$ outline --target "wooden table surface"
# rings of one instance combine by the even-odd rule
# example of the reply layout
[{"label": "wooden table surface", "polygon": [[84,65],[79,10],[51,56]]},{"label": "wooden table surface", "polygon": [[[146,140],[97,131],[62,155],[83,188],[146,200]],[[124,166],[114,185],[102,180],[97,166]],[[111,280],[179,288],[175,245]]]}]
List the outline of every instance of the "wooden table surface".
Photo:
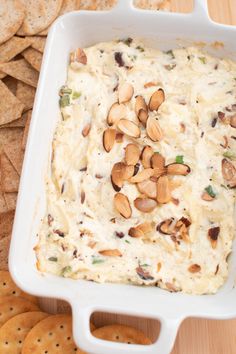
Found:
[{"label": "wooden table surface", "polygon": [[[181,326],[176,340],[175,345],[171,354],[236,354],[236,320],[214,321],[216,320],[195,319],[190,318],[184,321]],[[159,332],[159,324],[155,321],[147,319],[146,320],[124,316],[98,313],[94,315],[94,319],[95,325],[100,326],[105,324],[120,323],[132,325],[141,329],[153,339],[155,339]],[[236,25],[236,0],[208,0],[209,10],[210,16],[217,22],[225,23],[233,25]],[[193,0],[172,0],[172,11],[187,12],[191,11],[193,4]],[[61,301],[51,300],[42,300],[43,307],[50,308],[52,312],[63,312],[69,309]]]}]

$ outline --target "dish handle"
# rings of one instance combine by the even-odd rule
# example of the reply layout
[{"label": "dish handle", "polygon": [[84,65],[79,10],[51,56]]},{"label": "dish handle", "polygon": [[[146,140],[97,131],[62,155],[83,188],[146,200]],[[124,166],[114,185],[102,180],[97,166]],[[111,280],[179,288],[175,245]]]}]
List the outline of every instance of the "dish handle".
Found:
[{"label": "dish handle", "polygon": [[[94,308],[89,306],[81,307],[81,303],[74,303],[72,307],[73,315],[73,333],[76,344],[82,349],[93,354],[127,354],[169,354],[174,344],[181,320],[179,319],[162,318],[156,317],[155,319],[160,320],[161,326],[159,336],[156,342],[150,345],[143,345],[129,344],[107,341],[99,339],[93,336],[90,331],[90,317],[95,311],[104,312],[117,313],[117,309],[105,308]],[[130,313],[126,315],[132,315]]]}]

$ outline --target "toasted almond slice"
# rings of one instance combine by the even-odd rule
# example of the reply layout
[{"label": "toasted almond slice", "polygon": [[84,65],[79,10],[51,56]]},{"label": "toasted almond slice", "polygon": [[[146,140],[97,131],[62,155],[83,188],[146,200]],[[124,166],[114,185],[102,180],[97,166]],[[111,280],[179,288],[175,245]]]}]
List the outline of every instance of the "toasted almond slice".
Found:
[{"label": "toasted almond slice", "polygon": [[236,169],[232,163],[226,159],[223,159],[222,162],[222,172],[223,178],[227,181],[227,185],[232,188],[235,187],[236,187]]},{"label": "toasted almond slice", "polygon": [[122,216],[127,219],[131,217],[132,213],[132,212],[129,200],[124,194],[120,193],[116,193],[114,197],[114,205],[116,209],[120,214]]},{"label": "toasted almond slice", "polygon": [[120,85],[119,84],[118,91],[118,97],[119,103],[129,102],[132,97],[134,92],[134,90],[133,86],[129,83],[124,83]]},{"label": "toasted almond slice", "polygon": [[91,124],[89,123],[85,125],[82,131],[82,133],[83,137],[87,137],[91,129]]},{"label": "toasted almond slice", "polygon": [[130,143],[130,144],[127,145],[125,149],[125,161],[127,165],[136,165],[138,163],[140,154],[139,147],[135,144]]},{"label": "toasted almond slice", "polygon": [[135,112],[138,118],[143,125],[146,126],[146,122],[148,118],[148,108],[144,99],[142,96],[138,96],[136,97],[135,108]]},{"label": "toasted almond slice", "polygon": [[196,273],[201,271],[201,266],[197,264],[191,264],[193,265],[189,266],[188,271],[192,273]]},{"label": "toasted almond slice", "polygon": [[140,211],[146,213],[148,213],[153,211],[157,205],[156,201],[152,199],[146,198],[136,198],[134,201],[134,206]]},{"label": "toasted almond slice", "polygon": [[156,183],[149,179],[138,183],[137,182],[137,187],[139,191],[141,194],[145,194],[148,197],[154,199],[156,199],[157,193],[157,188]]},{"label": "toasted almond slice", "polygon": [[163,133],[161,128],[157,120],[153,117],[149,117],[147,120],[146,129],[147,134],[150,139],[155,142],[158,141],[160,141],[163,137]]},{"label": "toasted almond slice", "polygon": [[162,168],[154,168],[154,174],[152,178],[153,181],[157,181],[157,179],[161,176],[166,174],[167,172],[167,171],[166,167]]},{"label": "toasted almond slice", "polygon": [[150,87],[157,86],[157,83],[155,82],[148,82],[144,84],[144,88],[149,88]]},{"label": "toasted almond slice", "polygon": [[143,231],[135,227],[131,227],[129,230],[128,235],[135,238],[139,238],[144,236],[144,233],[142,232]]},{"label": "toasted almond slice", "polygon": [[131,165],[126,165],[124,171],[123,176],[123,180],[129,180],[134,174],[135,170],[135,166]]},{"label": "toasted almond slice", "polygon": [[236,128],[236,114],[230,117],[230,123],[231,127]]},{"label": "toasted almond slice", "polygon": [[122,255],[122,253],[117,249],[106,249],[108,250],[103,250],[99,251],[99,255],[100,254],[104,256],[121,257]]},{"label": "toasted almond slice", "polygon": [[188,165],[184,164],[174,163],[170,163],[172,164],[167,165],[167,174],[172,175],[184,175],[184,176],[190,173],[191,171],[190,167]]},{"label": "toasted almond slice", "polygon": [[154,171],[152,168],[147,168],[149,169],[145,169],[139,172],[129,180],[132,183],[138,183],[144,181],[148,179],[153,175]]},{"label": "toasted almond slice", "polygon": [[120,191],[121,187],[122,189],[124,177],[126,166],[123,162],[117,162],[119,163],[115,163],[112,169],[111,174],[111,179],[113,187],[115,190],[116,191]]},{"label": "toasted almond slice", "polygon": [[144,234],[147,234],[151,232],[152,230],[153,232],[153,226],[151,222],[146,222],[142,223],[136,226],[136,228],[140,229]]},{"label": "toasted almond slice", "polygon": [[166,176],[160,176],[157,182],[157,199],[158,203],[163,204],[168,203],[171,199],[171,194],[168,177]]},{"label": "toasted almond slice", "polygon": [[150,168],[151,166],[151,158],[154,153],[154,152],[151,146],[148,145],[144,147],[142,151],[140,159],[141,159],[142,164],[144,168]]},{"label": "toasted almond slice", "polygon": [[158,153],[154,153],[151,158],[151,167],[154,168],[164,169],[165,165],[165,159],[162,155]]},{"label": "toasted almond slice", "polygon": [[70,53],[70,62],[78,62],[84,64],[84,65],[87,64],[87,57],[83,49],[79,48],[73,52]]},{"label": "toasted almond slice", "polygon": [[205,201],[213,201],[214,199],[215,198],[210,195],[209,195],[206,191],[202,193],[201,198]]},{"label": "toasted almond slice", "polygon": [[156,228],[157,230],[158,231],[163,234],[168,235],[169,235],[173,234],[174,228],[174,218],[171,218],[167,219],[158,224]]},{"label": "toasted almond slice", "polygon": [[151,111],[158,110],[158,109],[162,103],[163,103],[165,99],[165,95],[163,89],[159,88],[161,89],[159,89],[153,93],[150,99],[149,104],[149,108]]},{"label": "toasted almond slice", "polygon": [[220,231],[220,227],[213,227],[208,230],[208,237],[211,243],[212,248],[215,249],[217,245],[217,242]]},{"label": "toasted almond slice", "polygon": [[139,127],[133,122],[129,120],[125,119],[120,119],[117,125],[118,129],[123,133],[131,137],[137,138],[140,137],[141,132]]},{"label": "toasted almond slice", "polygon": [[108,113],[107,120],[108,125],[110,126],[117,123],[120,119],[125,118],[126,114],[126,108],[124,104],[120,104],[116,102],[117,103],[112,104],[112,105]]},{"label": "toasted almond slice", "polygon": [[116,137],[116,130],[111,128],[108,128],[104,131],[103,136],[103,145],[106,152],[110,152],[114,145]]}]

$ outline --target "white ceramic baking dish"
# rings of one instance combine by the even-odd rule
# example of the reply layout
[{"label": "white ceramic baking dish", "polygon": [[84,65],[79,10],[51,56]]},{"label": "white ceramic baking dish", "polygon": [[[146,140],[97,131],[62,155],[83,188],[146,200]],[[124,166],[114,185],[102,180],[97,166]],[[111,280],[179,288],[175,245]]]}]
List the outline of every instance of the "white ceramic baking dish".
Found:
[{"label": "white ceramic baking dish", "polygon": [[[25,156],[10,252],[10,271],[17,284],[27,292],[40,296],[59,298],[69,302],[73,312],[73,328],[75,340],[80,347],[90,353],[103,354],[121,354],[140,353],[165,354],[170,353],[181,321],[187,317],[199,317],[223,319],[236,317],[236,290],[234,286],[236,272],[236,251],[235,246],[230,261],[230,275],[226,284],[216,295],[192,296],[179,293],[170,293],[154,287],[142,287],[114,284],[99,284],[87,281],[77,281],[40,273],[36,270],[36,261],[33,248],[37,241],[36,236],[40,221],[45,212],[45,177],[50,159],[51,143],[56,123],[60,117],[58,102],[58,90],[66,81],[69,52],[78,47],[86,47],[101,41],[106,41],[119,38],[134,37],[143,38],[146,43],[164,50],[197,42],[207,42],[206,49],[216,55],[233,57],[236,50],[236,28],[215,23],[209,19],[206,1],[196,0],[193,13],[185,14],[140,10],[133,7],[131,0],[120,0],[117,6],[111,11],[83,11],[67,14],[57,20],[50,31],[47,41],[33,113]],[[94,311],[117,313],[157,319],[161,322],[161,331],[157,342],[149,346],[129,345],[99,340],[92,336],[89,329],[89,318]],[[224,48],[216,49],[210,45],[215,41],[223,41]]]}]

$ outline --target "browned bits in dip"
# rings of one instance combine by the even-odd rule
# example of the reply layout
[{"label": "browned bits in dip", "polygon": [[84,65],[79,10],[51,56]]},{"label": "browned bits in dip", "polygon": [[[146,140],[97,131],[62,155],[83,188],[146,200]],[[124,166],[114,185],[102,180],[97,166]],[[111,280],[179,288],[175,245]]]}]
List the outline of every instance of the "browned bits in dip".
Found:
[{"label": "browned bits in dip", "polygon": [[189,269],[189,272],[193,273],[197,273],[201,271],[201,266],[197,264],[191,264],[193,265],[189,266],[188,271]]}]

